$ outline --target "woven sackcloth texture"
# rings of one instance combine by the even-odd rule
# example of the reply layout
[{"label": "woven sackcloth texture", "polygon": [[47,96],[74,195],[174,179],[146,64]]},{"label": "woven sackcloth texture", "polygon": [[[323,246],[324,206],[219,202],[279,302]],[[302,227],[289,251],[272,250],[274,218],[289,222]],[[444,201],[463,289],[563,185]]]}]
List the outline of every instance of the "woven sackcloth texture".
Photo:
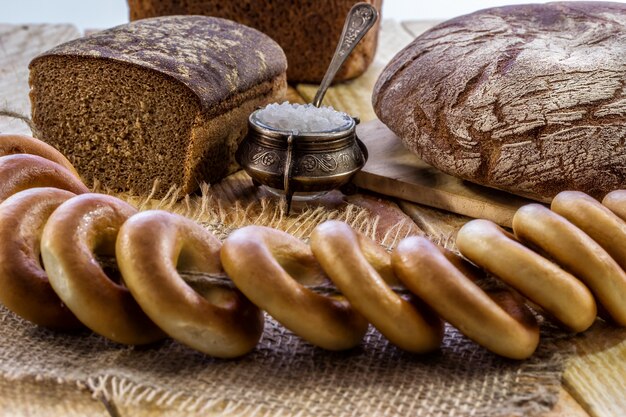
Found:
[{"label": "woven sackcloth texture", "polygon": [[[115,344],[87,331],[74,334],[60,334],[32,325],[0,307],[0,375],[6,379],[34,379],[74,384],[91,390],[94,396],[118,407],[146,407],[178,410],[184,415],[220,413],[226,415],[257,416],[273,415],[314,416],[526,416],[548,411],[556,402],[565,355],[560,333],[544,323],[541,343],[535,355],[526,361],[505,360],[475,345],[451,327],[447,327],[443,346],[438,352],[427,355],[414,355],[403,352],[391,345],[372,328],[359,348],[346,352],[329,352],[309,345],[268,317],[263,339],[251,354],[236,360],[216,360],[170,340],[146,347],[132,347]],[[163,208],[184,214],[200,222],[222,239],[235,228],[254,223],[279,227],[305,239],[315,225],[329,218],[344,220],[389,247],[408,234],[420,233],[416,226],[400,221],[395,226],[386,225],[357,197],[325,204],[334,208],[302,208],[288,217],[276,200],[266,199],[247,185],[245,176],[239,175],[222,184],[203,188],[203,195],[179,199],[174,190],[166,200],[160,202],[122,196],[141,208]]]}]

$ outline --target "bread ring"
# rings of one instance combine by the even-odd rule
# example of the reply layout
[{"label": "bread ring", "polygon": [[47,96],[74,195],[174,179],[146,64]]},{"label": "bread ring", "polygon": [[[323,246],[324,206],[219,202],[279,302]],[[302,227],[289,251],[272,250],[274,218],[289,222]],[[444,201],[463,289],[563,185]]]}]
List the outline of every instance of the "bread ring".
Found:
[{"label": "bread ring", "polygon": [[539,341],[539,330],[535,319],[528,309],[509,292],[499,291],[489,296],[459,270],[454,265],[439,248],[427,239],[422,237],[410,237],[401,241],[392,254],[392,261],[396,274],[409,290],[413,292],[437,312],[442,317],[468,337],[494,353],[513,359],[523,359],[529,357],[535,350]]},{"label": "bread ring", "polygon": [[116,342],[128,344],[147,344],[163,338],[164,334],[143,312],[123,283],[116,283],[106,275],[96,258],[96,254],[113,256],[115,252],[115,243],[120,226],[136,211],[132,206],[114,197],[98,194],[84,194],[71,199],[60,205],[50,217],[44,228],[41,245],[41,255],[52,287],[69,308],[84,324],[95,332]]},{"label": "bread ring", "polygon": [[[560,265],[584,282],[593,293],[612,319],[622,326],[626,326],[626,274],[604,249],[581,230],[561,216],[538,204],[531,204],[522,207],[517,211],[513,219],[513,228],[516,235],[522,242],[527,242],[538,247],[549,255]],[[570,301],[578,312],[580,307]]]},{"label": "bread ring", "polygon": [[75,177],[80,178],[74,167],[64,155],[53,147],[46,143],[37,139],[25,135],[7,134],[0,134],[0,157],[15,154],[27,154],[36,155],[57,163],[70,171]]},{"label": "bread ring", "polygon": [[147,314],[170,336],[198,350],[213,356],[227,358],[241,356],[254,348],[262,333],[264,322],[262,312],[236,289],[219,285],[207,285],[202,295],[184,282],[176,269],[214,274],[222,272],[219,255],[221,242],[204,228],[187,218],[162,211],[146,211],[131,217],[121,228],[116,246],[116,251],[121,272],[129,289]]},{"label": "bread ring", "polygon": [[602,201],[602,204],[611,210],[612,212],[626,222],[626,190],[617,190],[611,192],[606,195]]},{"label": "bread ring", "polygon": [[593,296],[586,286],[573,276],[555,264],[522,245],[493,222],[486,220],[474,220],[465,224],[457,234],[457,246],[462,254],[471,261],[494,275],[517,290],[523,295],[538,305],[569,329],[576,332],[584,331],[594,323],[597,311]]},{"label": "bread ring", "polygon": [[62,166],[49,160],[35,155],[20,154],[0,157],[0,202],[4,200],[11,195],[26,189],[38,187],[51,187],[64,189],[76,194],[80,194],[89,192],[88,188],[68,170]]},{"label": "bread ring", "polygon": [[40,241],[43,228],[51,213],[61,204],[75,195],[71,192],[54,188],[33,188],[13,195],[0,204],[0,276],[0,302],[16,314],[38,325],[63,330],[67,330],[82,327],[80,322],[59,298],[50,285],[47,275],[40,262]]},{"label": "bread ring", "polygon": [[626,271],[626,223],[610,210],[595,199],[585,193],[574,191],[566,191],[558,194],[551,203],[551,210],[567,219],[588,235],[606,251]]},{"label": "bread ring", "polygon": [[323,275],[308,245],[286,233],[270,228],[258,226],[248,226],[233,232],[224,243],[221,253],[222,266],[238,288],[253,302],[290,330],[311,343],[329,350],[349,349],[361,342],[369,324],[350,304],[344,297],[331,297],[318,294],[301,284],[319,281]]},{"label": "bread ring", "polygon": [[[369,254],[373,252],[378,260],[384,255],[390,260],[390,256],[386,252],[376,253],[365,242],[373,242],[344,223],[337,221],[328,221],[314,228],[310,240],[312,252],[333,282],[354,308],[376,327],[392,343],[405,350],[418,353],[433,351],[439,347],[443,336],[443,326],[441,320],[431,311],[421,312],[413,302],[406,300],[394,292],[367,259]],[[384,262],[380,265],[391,265],[390,261]]]}]

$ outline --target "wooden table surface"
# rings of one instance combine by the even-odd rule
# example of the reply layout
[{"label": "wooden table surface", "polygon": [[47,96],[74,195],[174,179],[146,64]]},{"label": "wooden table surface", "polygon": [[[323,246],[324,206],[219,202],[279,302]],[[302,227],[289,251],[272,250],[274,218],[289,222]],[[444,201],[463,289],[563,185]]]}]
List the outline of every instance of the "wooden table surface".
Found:
[{"label": "wooden table surface", "polygon": [[[569,342],[576,348],[576,353],[568,359],[563,377],[559,400],[555,408],[544,416],[579,416],[608,417],[626,415],[626,331],[598,321],[587,333],[571,338]],[[0,133],[30,133],[28,123],[16,116],[29,114],[28,87],[28,63],[34,55],[55,45],[81,35],[70,25],[14,26],[0,24],[0,107],[10,111],[0,115]],[[4,410],[6,415],[55,415],[124,416],[128,415],[161,416],[180,415],[173,411],[145,408],[138,409],[112,404],[93,398],[90,392],[72,385],[58,384],[52,381],[12,381],[0,380],[0,410]],[[325,104],[358,116],[364,121],[376,119],[369,98],[377,76],[391,57],[421,32],[432,26],[435,22],[406,22],[384,21],[376,60],[365,75],[351,82],[332,87],[326,95]],[[436,212],[402,201],[400,206],[422,227],[435,234],[439,231],[444,234],[456,230],[464,219]],[[310,102],[315,93],[317,86],[300,84],[290,87],[288,99],[293,102]],[[48,407],[42,407],[42,398]]]}]

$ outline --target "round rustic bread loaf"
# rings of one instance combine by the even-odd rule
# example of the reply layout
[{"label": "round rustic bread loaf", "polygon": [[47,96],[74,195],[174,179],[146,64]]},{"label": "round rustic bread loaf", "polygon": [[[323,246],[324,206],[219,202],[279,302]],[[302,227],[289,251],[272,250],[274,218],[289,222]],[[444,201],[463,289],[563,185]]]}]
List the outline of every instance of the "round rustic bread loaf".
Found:
[{"label": "round rustic bread loaf", "polygon": [[377,81],[373,96],[375,110],[380,119],[403,140],[407,148],[446,173],[477,183],[546,201],[564,189],[584,191],[598,197],[613,189],[626,187],[626,90],[626,4],[595,2],[562,2],[539,5],[523,5],[488,9],[445,22],[421,35],[393,59]]}]

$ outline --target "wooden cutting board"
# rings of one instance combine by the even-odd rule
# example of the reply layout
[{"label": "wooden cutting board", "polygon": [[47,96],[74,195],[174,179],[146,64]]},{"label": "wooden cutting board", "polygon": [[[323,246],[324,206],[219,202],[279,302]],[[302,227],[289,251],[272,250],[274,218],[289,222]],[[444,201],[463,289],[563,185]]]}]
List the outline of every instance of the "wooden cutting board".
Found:
[{"label": "wooden cutting board", "polygon": [[488,219],[504,226],[510,227],[514,213],[521,206],[533,201],[501,191],[473,184],[446,174],[429,165],[405,149],[399,138],[377,119],[357,126],[357,135],[368,146],[369,158],[364,168],[354,177],[353,182],[359,187],[382,194],[476,218]]}]

